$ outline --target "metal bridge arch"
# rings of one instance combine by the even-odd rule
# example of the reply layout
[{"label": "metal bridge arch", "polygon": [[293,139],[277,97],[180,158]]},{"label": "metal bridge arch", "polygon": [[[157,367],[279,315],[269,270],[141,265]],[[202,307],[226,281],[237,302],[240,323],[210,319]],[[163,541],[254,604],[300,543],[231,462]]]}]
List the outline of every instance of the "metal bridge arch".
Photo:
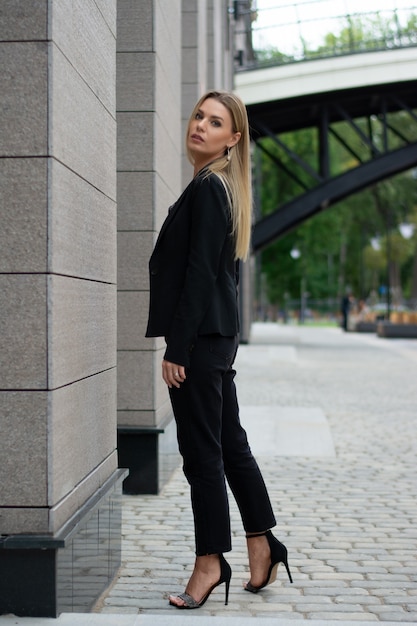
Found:
[{"label": "metal bridge arch", "polygon": [[[339,88],[296,95],[289,92],[287,97],[261,101],[262,90],[257,88],[258,95],[252,96],[252,103],[246,92],[247,106],[253,140],[261,147],[260,139],[269,135],[280,147],[282,151],[307,172],[314,183],[308,187],[301,181],[297,180],[304,189],[303,193],[289,202],[280,206],[271,214],[257,222],[254,227],[252,241],[253,251],[257,252],[303,222],[347,197],[375,183],[417,166],[417,73],[410,72],[403,81],[392,80],[395,69],[386,83],[376,82],[370,84],[369,72],[354,87],[354,78],[346,89]],[[319,138],[318,171],[314,170],[297,155],[292,152],[280,138],[280,133],[304,128],[316,128]],[[329,145],[330,136],[343,144],[359,164],[339,176],[330,176]],[[368,152],[366,160],[351,145],[347,145],[335,128],[335,123],[345,121],[361,140]],[[408,121],[406,134],[392,122],[391,114],[399,111],[404,111]],[[378,119],[382,130],[382,142],[375,142],[372,133],[371,119]],[[286,168],[285,164],[272,155],[268,155],[291,177],[297,176]],[[368,120],[368,133],[357,122],[359,118]],[[339,75],[333,82],[338,87],[343,83]],[[414,67],[417,60],[417,54],[414,48]],[[378,53],[371,53],[377,63]],[[286,86],[281,84],[281,91],[285,92]],[[315,60],[302,63],[313,65]],[[395,135],[396,141],[393,147],[392,139]],[[401,76],[400,66],[396,74]],[[241,95],[245,100],[245,89]],[[294,89],[291,83],[289,90]]]}]

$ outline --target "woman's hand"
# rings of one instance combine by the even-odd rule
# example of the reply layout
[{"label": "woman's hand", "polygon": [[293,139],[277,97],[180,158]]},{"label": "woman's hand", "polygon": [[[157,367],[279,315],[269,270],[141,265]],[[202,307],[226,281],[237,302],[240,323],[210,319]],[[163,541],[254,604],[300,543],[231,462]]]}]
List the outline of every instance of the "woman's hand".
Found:
[{"label": "woman's hand", "polygon": [[186,379],[185,371],[185,367],[168,361],[164,359],[162,362],[162,375],[163,379],[169,388],[175,387],[179,388],[181,383]]}]

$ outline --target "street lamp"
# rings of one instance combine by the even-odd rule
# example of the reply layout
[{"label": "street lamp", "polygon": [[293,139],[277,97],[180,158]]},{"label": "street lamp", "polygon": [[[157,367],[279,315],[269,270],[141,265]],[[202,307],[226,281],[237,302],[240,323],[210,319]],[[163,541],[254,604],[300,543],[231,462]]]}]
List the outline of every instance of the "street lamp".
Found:
[{"label": "street lamp", "polygon": [[399,224],[399,230],[403,238],[408,240],[409,239],[413,236],[415,228],[416,227],[412,224],[404,222],[404,223]]},{"label": "street lamp", "polygon": [[380,251],[381,249],[381,245],[379,237],[375,237],[370,240],[372,248],[376,251]]},{"label": "street lamp", "polygon": [[[303,324],[305,320],[306,302],[306,295],[307,297],[305,286],[305,278],[303,272],[300,282],[300,323]],[[294,260],[298,260],[301,256],[301,251],[295,247],[290,250],[290,255]]]}]

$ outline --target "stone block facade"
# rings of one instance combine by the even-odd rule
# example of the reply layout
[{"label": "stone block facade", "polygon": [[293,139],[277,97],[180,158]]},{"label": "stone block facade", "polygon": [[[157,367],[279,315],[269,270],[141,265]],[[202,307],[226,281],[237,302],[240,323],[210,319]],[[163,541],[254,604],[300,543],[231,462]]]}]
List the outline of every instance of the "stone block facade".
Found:
[{"label": "stone block facade", "polygon": [[[1,297],[0,346],[0,425],[3,449],[0,477],[0,578],[5,581],[0,602],[0,612],[13,612],[23,615],[56,615],[75,600],[78,583],[76,562],[66,563],[67,578],[63,586],[62,556],[72,554],[74,540],[86,549],[88,519],[111,509],[112,526],[120,526],[120,506],[115,506],[125,472],[118,469],[116,422],[116,220],[116,0],[76,0],[59,2],[5,1],[0,8],[0,125],[0,207],[2,220],[0,274]],[[120,550],[103,527],[99,539],[107,568],[92,596],[86,595],[80,606],[87,609],[110,581],[120,561]],[[38,571],[49,582],[37,596],[30,590]]]}]

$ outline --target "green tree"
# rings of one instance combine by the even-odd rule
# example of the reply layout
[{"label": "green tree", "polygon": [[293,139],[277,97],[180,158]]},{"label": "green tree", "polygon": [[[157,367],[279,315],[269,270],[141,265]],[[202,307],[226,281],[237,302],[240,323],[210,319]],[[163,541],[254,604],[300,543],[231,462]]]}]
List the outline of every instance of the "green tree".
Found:
[{"label": "green tree", "polygon": [[[288,298],[296,299],[300,297],[300,282],[304,278],[307,290],[312,299],[332,299],[336,302],[348,287],[360,298],[365,298],[375,286],[387,284],[387,270],[381,259],[379,271],[374,267],[367,267],[369,241],[372,237],[379,236],[382,247],[379,257],[387,259],[388,255],[384,239],[389,231],[395,231],[399,223],[406,218],[410,208],[417,204],[416,182],[411,172],[406,172],[348,198],[300,226],[297,230],[270,245],[262,252],[261,271],[266,278],[266,288],[269,301],[277,307],[282,308]],[[270,138],[262,139],[261,162],[261,214],[265,216],[315,184],[311,177],[291,160],[288,154]],[[317,139],[316,130],[304,129],[297,132],[282,134],[280,139],[316,170]],[[405,292],[412,294],[411,279],[406,277],[404,268],[409,266],[415,255],[413,248],[404,241],[401,249],[404,253],[395,255],[395,246],[390,257],[390,283],[398,292],[401,281],[409,285]],[[337,175],[359,164],[339,142],[333,141],[330,146],[331,152],[332,175]],[[370,149],[358,140],[358,136],[347,123],[339,123],[338,131],[364,160],[371,158]],[[371,137],[378,146],[382,140],[382,128],[377,119]],[[396,115],[395,122],[399,131],[406,123],[405,115]],[[289,253],[294,247],[300,250],[301,258],[295,262]],[[390,139],[392,147],[397,147],[398,136],[394,134]],[[365,131],[368,120],[357,120]],[[289,170],[298,180],[289,175]]]}]

